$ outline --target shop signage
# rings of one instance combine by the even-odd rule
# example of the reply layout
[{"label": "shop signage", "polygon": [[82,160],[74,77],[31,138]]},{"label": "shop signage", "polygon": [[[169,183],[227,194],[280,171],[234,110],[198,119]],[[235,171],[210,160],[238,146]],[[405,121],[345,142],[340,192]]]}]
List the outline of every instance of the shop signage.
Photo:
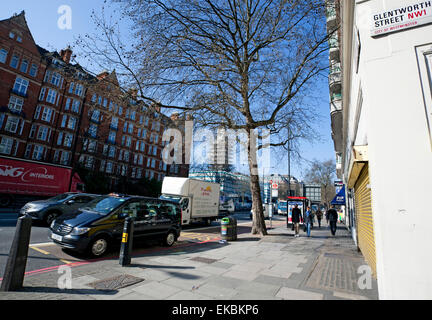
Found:
[{"label": "shop signage", "polygon": [[432,23],[432,0],[425,1],[417,1],[411,4],[401,6],[373,14],[373,28],[371,32],[373,37],[407,29],[423,25]]}]

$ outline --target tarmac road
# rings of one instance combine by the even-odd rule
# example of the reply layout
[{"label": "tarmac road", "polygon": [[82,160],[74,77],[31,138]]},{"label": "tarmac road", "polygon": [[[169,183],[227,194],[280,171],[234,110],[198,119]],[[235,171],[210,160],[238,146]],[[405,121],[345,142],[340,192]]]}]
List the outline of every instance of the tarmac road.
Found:
[{"label": "tarmac road", "polygon": [[[26,268],[26,273],[32,273],[66,264],[88,261],[91,258],[66,250],[62,249],[51,241],[49,237],[50,233],[49,228],[41,223],[33,223],[31,234],[30,246]],[[18,214],[6,209],[0,209],[0,278],[3,277],[11,245],[14,237]],[[216,221],[209,226],[205,226],[198,224],[184,227],[180,238],[178,242],[181,245],[187,243],[211,241],[220,238],[220,223]],[[249,212],[241,212],[234,215],[240,225],[238,233],[247,232],[250,230],[241,226],[250,223]],[[163,249],[156,244],[150,241],[137,241],[134,245],[134,250],[140,250],[150,248],[156,250]],[[112,255],[118,255],[119,247],[112,250]],[[278,221],[277,216],[274,221]]]}]

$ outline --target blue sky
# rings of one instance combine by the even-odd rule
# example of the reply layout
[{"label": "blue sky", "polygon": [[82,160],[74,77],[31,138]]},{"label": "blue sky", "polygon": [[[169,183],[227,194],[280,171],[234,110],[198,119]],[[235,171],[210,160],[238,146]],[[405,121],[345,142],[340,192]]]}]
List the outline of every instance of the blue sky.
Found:
[{"label": "blue sky", "polygon": [[[0,19],[5,19],[25,9],[27,21],[33,36],[37,44],[49,50],[59,50],[73,44],[76,37],[81,34],[90,33],[93,31],[91,17],[92,11],[100,12],[104,2],[103,0],[45,0],[41,1],[29,0],[20,0],[10,1],[2,0],[0,15]],[[302,157],[311,161],[315,159],[322,160],[334,159],[334,150],[331,135],[329,103],[328,82],[327,78],[321,77],[317,85],[317,90],[319,97],[316,108],[322,120],[315,127],[322,137],[321,141],[313,144],[303,144],[301,148]],[[58,12],[59,8],[64,5],[68,5],[72,10],[72,30],[63,29],[58,28],[58,21],[61,16]],[[272,154],[272,164],[271,173],[287,174],[287,157],[277,156]],[[302,178],[302,173],[306,168],[305,163],[291,163],[291,174],[299,178]],[[85,61],[80,60],[78,55],[77,60],[86,68]]]}]

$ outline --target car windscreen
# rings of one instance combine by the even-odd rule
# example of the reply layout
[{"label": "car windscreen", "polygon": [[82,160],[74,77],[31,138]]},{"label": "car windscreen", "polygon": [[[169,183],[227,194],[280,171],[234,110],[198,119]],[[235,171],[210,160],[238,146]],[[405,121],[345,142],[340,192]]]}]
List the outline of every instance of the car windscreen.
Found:
[{"label": "car windscreen", "polygon": [[86,210],[98,213],[102,215],[107,215],[120,206],[128,199],[123,198],[107,196],[108,197],[99,198],[94,200],[90,202],[82,208],[82,210]]},{"label": "car windscreen", "polygon": [[58,195],[54,197],[48,199],[49,201],[53,201],[54,202],[63,200],[69,197],[72,194],[62,194]]}]

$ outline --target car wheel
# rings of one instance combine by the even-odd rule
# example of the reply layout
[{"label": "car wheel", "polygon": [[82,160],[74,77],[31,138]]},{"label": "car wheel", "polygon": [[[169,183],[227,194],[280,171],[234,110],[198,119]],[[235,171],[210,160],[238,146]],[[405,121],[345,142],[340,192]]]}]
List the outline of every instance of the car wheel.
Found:
[{"label": "car wheel", "polygon": [[171,247],[176,241],[176,237],[174,232],[172,231],[170,231],[166,236],[163,243],[165,245],[163,246]]},{"label": "car wheel", "polygon": [[90,246],[89,247],[89,252],[92,256],[97,257],[99,257],[103,255],[108,251],[109,243],[108,239],[104,237],[100,237],[92,241]]},{"label": "car wheel", "polygon": [[58,212],[50,212],[45,216],[44,220],[47,225],[50,226],[53,221],[60,215]]}]

